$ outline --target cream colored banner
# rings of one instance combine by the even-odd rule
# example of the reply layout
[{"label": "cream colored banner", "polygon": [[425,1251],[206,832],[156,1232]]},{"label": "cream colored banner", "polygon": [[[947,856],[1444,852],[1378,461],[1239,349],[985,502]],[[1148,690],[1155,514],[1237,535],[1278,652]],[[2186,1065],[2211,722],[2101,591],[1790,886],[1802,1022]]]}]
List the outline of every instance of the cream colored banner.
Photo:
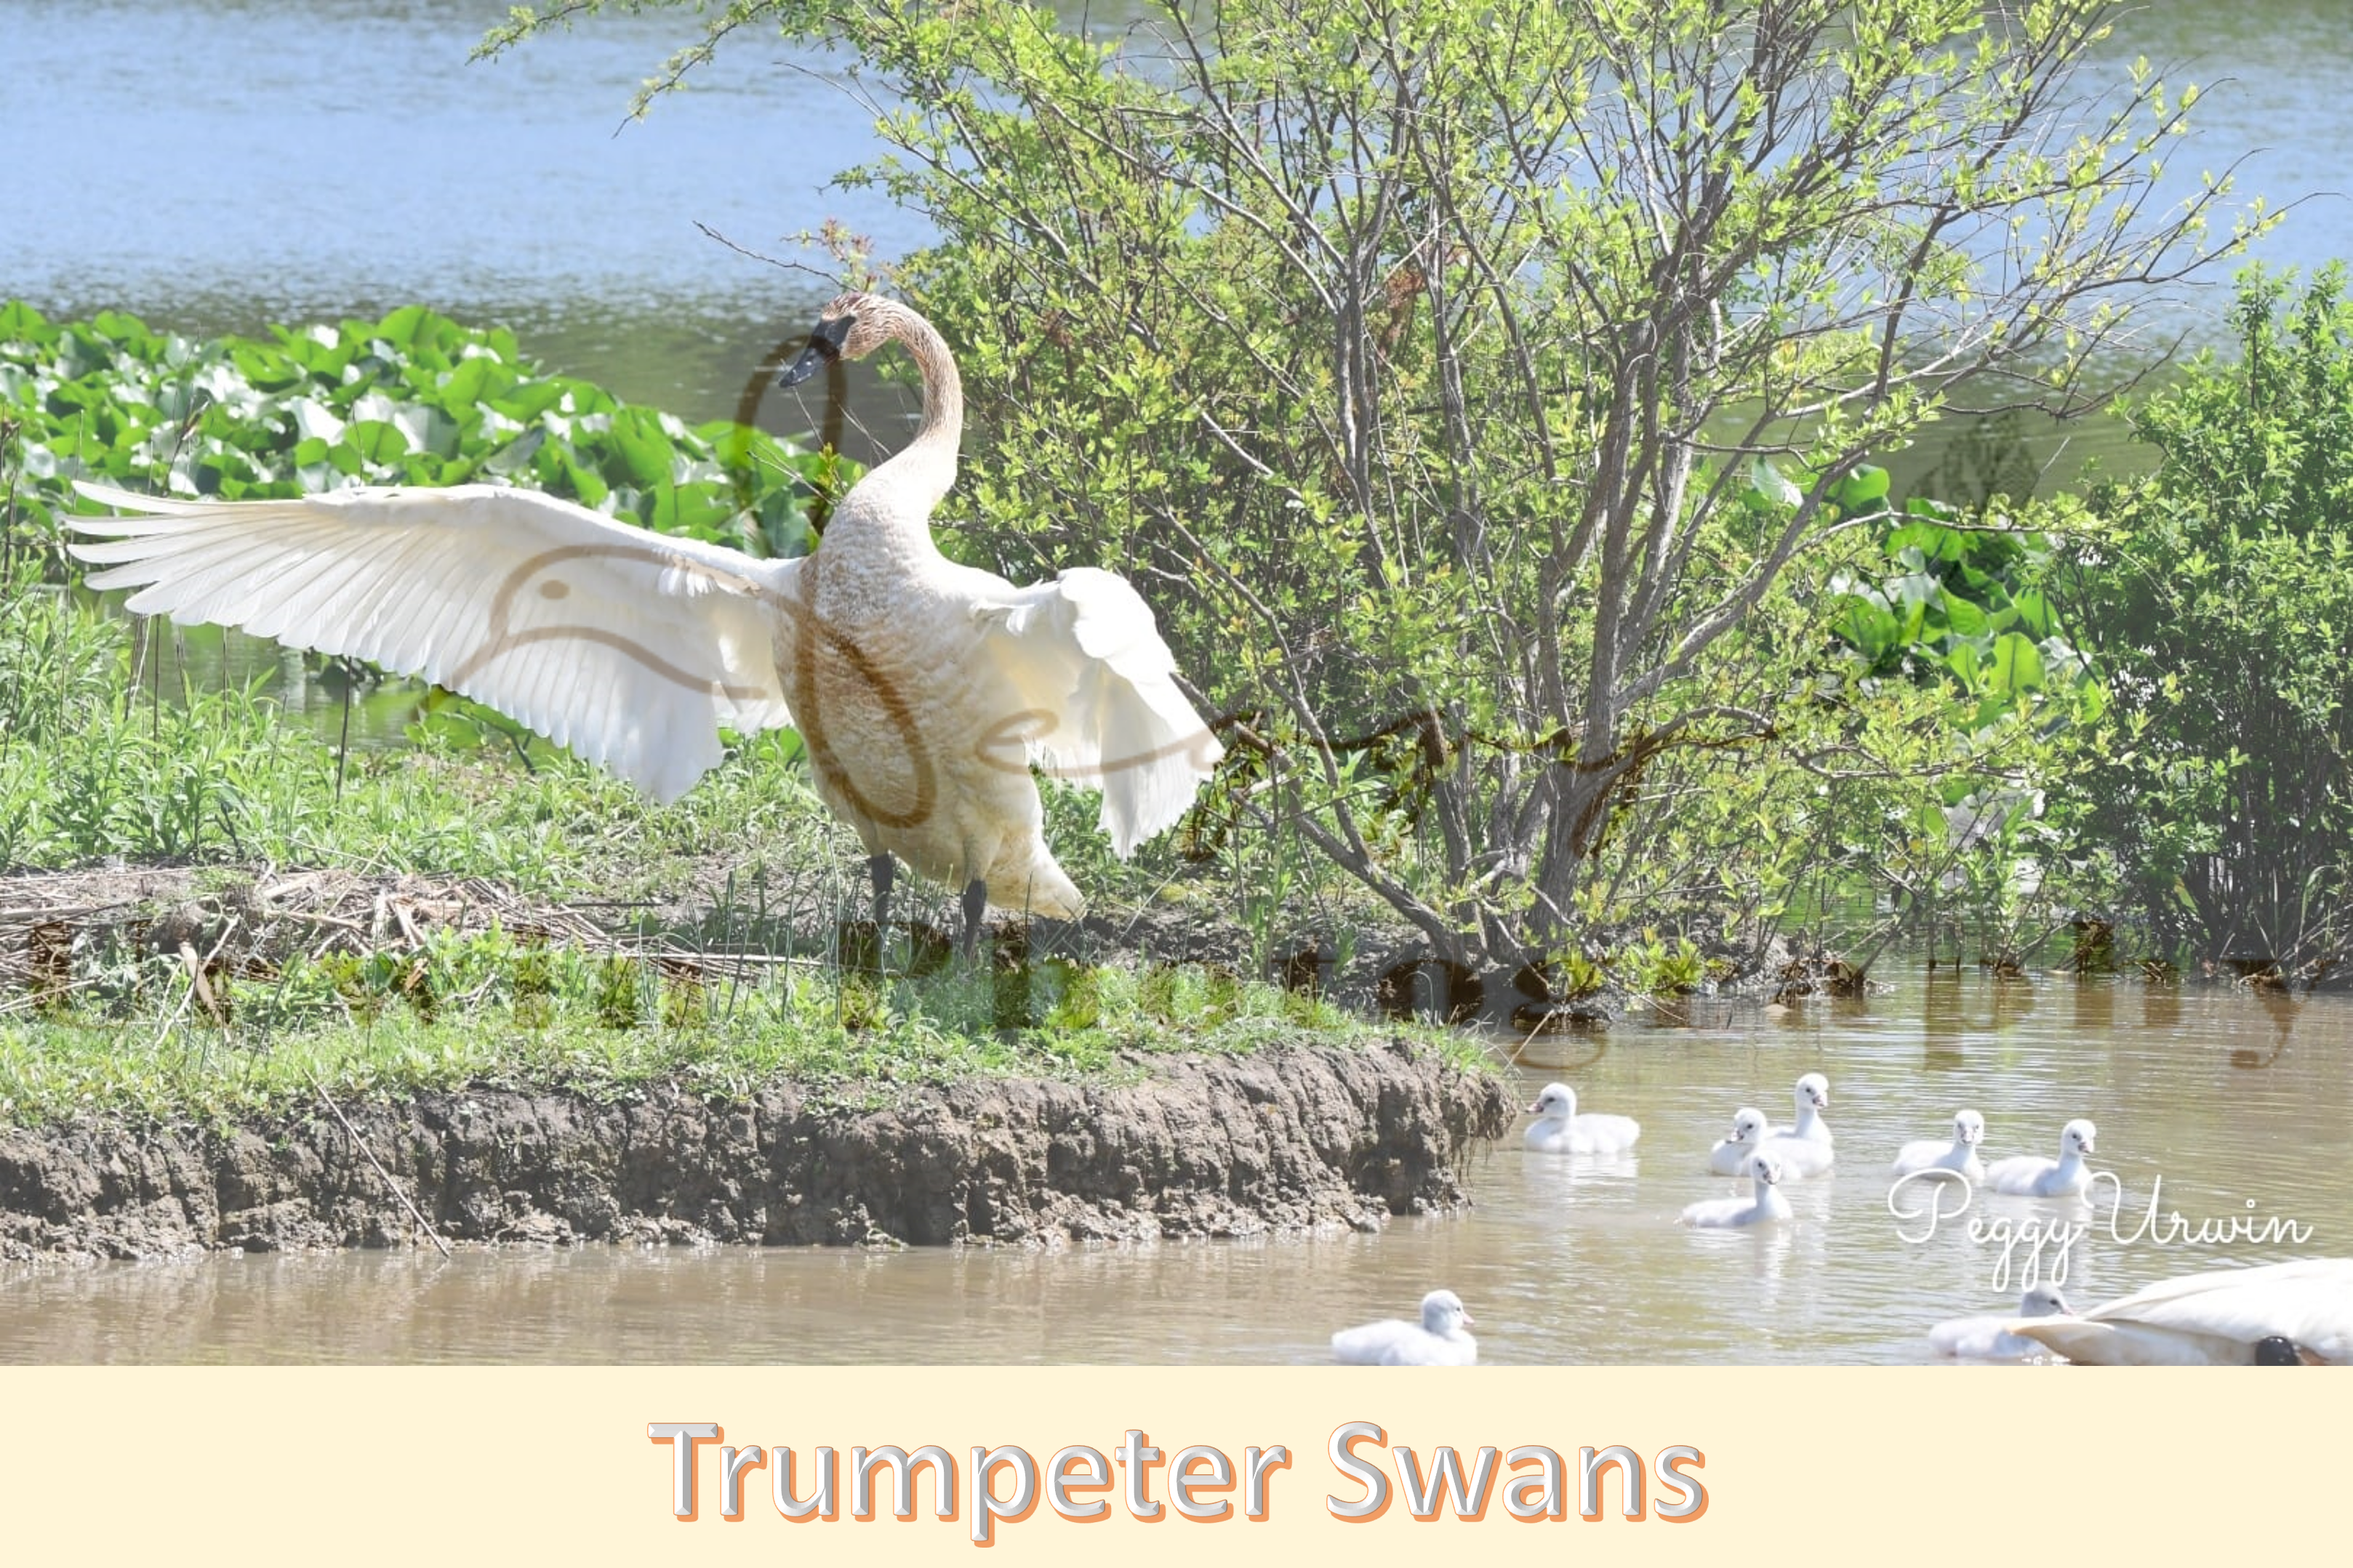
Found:
[{"label": "cream colored banner", "polygon": [[[2325,1503],[2347,1468],[2353,1376],[2323,1370],[1852,1369],[1046,1369],[32,1368],[0,1370],[0,1490],[12,1560],[37,1545],[93,1562],[229,1552],[259,1563],[296,1551],[341,1563],[776,1561],[808,1553],[887,1563],[1151,1561],[1396,1561],[1466,1549],[1484,1563],[1604,1550],[1613,1563],[1779,1560],[1778,1542],[1818,1562],[1983,1563],[1989,1555],[2199,1562],[2244,1549],[2250,1510],[2284,1520]],[[845,1475],[833,1518],[790,1523],[777,1513],[773,1465],[739,1463],[753,1446],[795,1450],[795,1495],[808,1494],[815,1448],[941,1447],[959,1472],[949,1520],[936,1519],[932,1467],[912,1469],[913,1519],[895,1519],[887,1469],[877,1473],[872,1519],[856,1519]],[[1092,1446],[1110,1459],[1108,1489],[1063,1489],[1064,1506],[1107,1505],[1092,1524],[1058,1514],[1044,1487],[1019,1514],[1017,1458],[993,1465],[992,1546],[975,1545],[970,1450],[1022,1447],[1040,1469],[1061,1449]],[[1630,1448],[1653,1473],[1662,1449],[1700,1450],[1679,1472],[1704,1488],[1704,1507],[1684,1523],[1662,1515],[1688,1498],[1646,1473],[1640,1521],[1626,1519],[1621,1468],[1600,1468],[1598,1519],[1580,1517],[1580,1449]],[[1408,1472],[1428,1485],[1441,1444],[1474,1480],[1481,1447],[1497,1447],[1482,1518],[1460,1521],[1451,1500],[1418,1521],[1394,1448],[1414,1450]],[[1329,1510],[1366,1495],[1328,1457],[1333,1432],[1355,1421],[1383,1429],[1352,1452],[1388,1479],[1390,1506],[1367,1522],[1344,1523]],[[1168,1463],[1187,1447],[1218,1448],[1237,1472],[1231,1489],[1191,1488],[1197,1510],[1231,1504],[1215,1522],[1178,1514]],[[674,1517],[676,1438],[649,1439],[649,1424],[707,1424],[723,1436],[696,1444],[694,1519]],[[1561,1455],[1568,1483],[1560,1518],[1520,1521],[1508,1505],[1538,1506],[1539,1447]],[[1161,1453],[1134,1500],[1118,1451],[1133,1428]],[[723,1446],[738,1448],[742,1518],[723,1518]],[[1245,1451],[1256,1447],[1263,1520],[1243,1518]],[[1187,1474],[1214,1481],[1218,1462],[1197,1455]]]}]

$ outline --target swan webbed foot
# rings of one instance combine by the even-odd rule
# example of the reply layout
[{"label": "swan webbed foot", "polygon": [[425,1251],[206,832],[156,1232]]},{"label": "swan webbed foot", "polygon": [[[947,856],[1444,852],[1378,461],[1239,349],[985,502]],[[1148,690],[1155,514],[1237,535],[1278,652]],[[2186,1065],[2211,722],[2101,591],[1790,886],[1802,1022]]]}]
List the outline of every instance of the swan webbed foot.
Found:
[{"label": "swan webbed foot", "polygon": [[961,936],[961,949],[964,959],[968,963],[976,959],[982,920],[986,909],[987,891],[986,882],[976,877],[967,884],[962,895],[963,927]]},{"label": "swan webbed foot", "polygon": [[874,921],[878,942],[887,942],[889,900],[894,879],[895,865],[894,858],[887,851],[869,857],[868,868],[874,894]]}]

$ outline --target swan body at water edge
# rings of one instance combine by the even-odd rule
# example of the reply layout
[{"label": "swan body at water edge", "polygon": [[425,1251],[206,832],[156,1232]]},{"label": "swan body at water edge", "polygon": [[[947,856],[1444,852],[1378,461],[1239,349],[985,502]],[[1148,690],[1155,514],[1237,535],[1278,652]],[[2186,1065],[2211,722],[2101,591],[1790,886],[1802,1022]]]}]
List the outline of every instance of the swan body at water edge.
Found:
[{"label": "swan body at water edge", "polygon": [[2091,1121],[2079,1119],[2069,1121],[2062,1131],[2061,1157],[2055,1161],[2036,1156],[2017,1156],[1997,1162],[1986,1169],[1983,1185],[1991,1192],[2012,1195],[2040,1197],[2080,1196],[2088,1190],[2092,1174],[2084,1156],[2094,1152],[2096,1129]]},{"label": "swan body at water edge", "polygon": [[2353,1364],[2353,1258],[2325,1258],[2211,1271],[2165,1281],[2064,1321],[2015,1322],[2010,1329],[2081,1364]]},{"label": "swan body at water edge", "polygon": [[1474,1365],[1477,1355],[1475,1338],[1464,1331],[1474,1322],[1454,1292],[1441,1289],[1430,1292],[1421,1301],[1419,1323],[1390,1319],[1337,1331],[1330,1339],[1335,1360],[1345,1364],[1375,1365]]},{"label": "swan body at water edge", "polygon": [[[2045,1345],[2010,1331],[2017,1319],[1989,1315],[1954,1320],[1936,1324],[1926,1333],[1931,1345],[1940,1355],[1970,1361],[2022,1361],[2050,1354]],[[2072,1311],[2060,1291],[2047,1285],[2027,1289],[2021,1298],[2018,1319],[2039,1319],[2068,1315]]]},{"label": "swan body at water edge", "polygon": [[917,312],[878,296],[851,293],[825,306],[807,347],[779,379],[791,385],[830,363],[901,343],[923,373],[923,417],[910,444],[862,477],[837,506],[816,554],[778,561],[628,525],[554,495],[487,484],[343,489],[291,499],[219,502],[77,484],[83,496],[132,515],[70,517],[97,589],[132,587],[131,612],[234,626],[296,647],[358,658],[480,700],[667,803],[722,760],[719,731],[798,727],[819,796],[861,837],[881,926],[897,861],[962,891],[967,952],[987,906],[1075,919],[1085,901],[1046,846],[1033,767],[1103,790],[1100,823],[1121,857],[1180,819],[1223,751],[1176,683],[1174,660],[1145,601],[1118,575],[1082,566],[1027,588],[946,559],[932,539],[931,513],[955,483],[962,416],[961,382],[945,343]]},{"label": "swan body at water edge", "polygon": [[1692,1204],[1682,1211],[1679,1223],[1697,1228],[1723,1228],[1742,1227],[1788,1221],[1793,1215],[1786,1196],[1778,1189],[1784,1173],[1780,1161],[1770,1153],[1758,1153],[1750,1160],[1753,1197],[1707,1200]]},{"label": "swan body at water edge", "polygon": [[1538,1118],[1526,1129],[1523,1142],[1530,1151],[1550,1153],[1606,1154],[1629,1151],[1640,1137],[1640,1123],[1629,1117],[1608,1114],[1577,1114],[1575,1091],[1567,1085],[1556,1082],[1546,1086],[1530,1110]]},{"label": "swan body at water edge", "polygon": [[1975,1110],[1966,1109],[1957,1112],[1953,1120],[1953,1136],[1950,1142],[1933,1140],[1909,1142],[1903,1145],[1892,1167],[1893,1174],[1906,1175],[1930,1170],[1950,1170],[1975,1183],[1983,1183],[1987,1171],[1977,1152],[1986,1129],[1983,1116]]},{"label": "swan body at water edge", "polygon": [[1712,1174],[1738,1176],[1748,1171],[1748,1163],[1767,1136],[1768,1122],[1763,1111],[1752,1107],[1743,1107],[1736,1112],[1731,1135],[1716,1142],[1710,1151],[1709,1166]]},{"label": "swan body at water edge", "polygon": [[1789,1138],[1831,1147],[1834,1141],[1831,1131],[1822,1114],[1830,1106],[1830,1088],[1828,1079],[1820,1073],[1807,1073],[1798,1080],[1793,1092],[1796,1120],[1792,1126],[1770,1128],[1770,1136]]}]

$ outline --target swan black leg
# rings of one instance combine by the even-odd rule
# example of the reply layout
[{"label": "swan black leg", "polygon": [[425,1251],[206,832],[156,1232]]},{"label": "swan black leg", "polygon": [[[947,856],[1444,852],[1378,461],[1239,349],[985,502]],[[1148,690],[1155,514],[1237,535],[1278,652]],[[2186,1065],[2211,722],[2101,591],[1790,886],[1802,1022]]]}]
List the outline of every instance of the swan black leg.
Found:
[{"label": "swan black leg", "polygon": [[874,894],[874,920],[878,943],[885,942],[888,923],[888,906],[894,876],[895,863],[892,856],[887,851],[869,858],[868,866]]},{"label": "swan black leg", "polygon": [[962,897],[962,910],[964,921],[962,935],[962,951],[965,960],[970,961],[976,956],[978,936],[987,902],[987,886],[984,880],[976,878],[966,885]]}]

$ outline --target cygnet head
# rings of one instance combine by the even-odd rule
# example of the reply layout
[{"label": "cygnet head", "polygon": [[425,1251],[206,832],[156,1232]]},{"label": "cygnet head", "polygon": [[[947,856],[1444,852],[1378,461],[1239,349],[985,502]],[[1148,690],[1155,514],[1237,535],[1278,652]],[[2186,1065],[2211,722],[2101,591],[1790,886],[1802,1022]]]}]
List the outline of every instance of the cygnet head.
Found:
[{"label": "cygnet head", "polygon": [[1796,1088],[1796,1100],[1801,1110],[1809,1106],[1816,1111],[1824,1111],[1830,1107],[1830,1087],[1826,1077],[1819,1073],[1808,1073],[1799,1079]]},{"label": "cygnet head", "polygon": [[1427,1294],[1421,1303],[1420,1313],[1422,1328],[1431,1334],[1444,1336],[1474,1323],[1459,1298],[1450,1290],[1439,1289]]},{"label": "cygnet head", "polygon": [[1574,1118],[1577,1099],[1573,1090],[1567,1085],[1556,1082],[1546,1086],[1530,1110],[1539,1117]]},{"label": "cygnet head", "polygon": [[777,385],[786,387],[797,384],[837,360],[856,360],[871,354],[889,339],[881,301],[861,292],[842,293],[824,307],[803,351],[777,377]]},{"label": "cygnet head", "polygon": [[2068,1122],[2063,1130],[2062,1143],[2063,1158],[2078,1154],[2087,1154],[2094,1152],[2095,1126],[2090,1120],[2078,1119]]},{"label": "cygnet head", "polygon": [[1782,1176],[1782,1167],[1780,1162],[1771,1155],[1758,1154],[1750,1162],[1750,1174],[1760,1189],[1778,1184]]},{"label": "cygnet head", "polygon": [[2023,1291],[2020,1304],[2020,1315],[2027,1319],[2054,1316],[2073,1316],[2073,1311],[2059,1290],[2050,1286],[2040,1286]]},{"label": "cygnet head", "polygon": [[1736,1114],[1731,1140],[1735,1144],[1746,1144],[1760,1142],[1768,1125],[1768,1120],[1761,1110],[1752,1107],[1743,1107]]},{"label": "cygnet head", "polygon": [[1985,1121],[1981,1114],[1973,1110],[1965,1109],[1957,1113],[1953,1121],[1956,1142],[1965,1146],[1974,1146],[1982,1142],[1985,1130]]}]

